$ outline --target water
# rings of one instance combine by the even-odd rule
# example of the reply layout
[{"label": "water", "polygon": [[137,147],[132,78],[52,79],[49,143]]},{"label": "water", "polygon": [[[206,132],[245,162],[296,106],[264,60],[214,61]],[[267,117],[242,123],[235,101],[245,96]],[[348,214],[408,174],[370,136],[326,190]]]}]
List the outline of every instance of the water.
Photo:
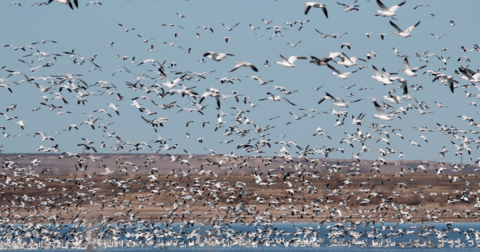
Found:
[{"label": "water", "polygon": [[428,223],[424,224],[412,223],[405,224],[387,223],[365,224],[359,223],[327,223],[321,226],[316,223],[275,223],[264,225],[250,225],[236,224],[226,225],[219,223],[212,225],[173,223],[168,225],[147,223],[132,225],[128,224],[87,226],[83,225],[63,225],[59,226],[34,224],[0,226],[0,250],[14,249],[25,250],[40,249],[47,251],[83,250],[88,249],[111,251],[146,251],[164,249],[175,251],[243,251],[257,250],[272,251],[343,251],[347,249],[351,251],[364,251],[384,249],[395,249],[412,250],[420,248],[435,248],[444,251],[465,250],[476,250],[476,246],[480,243],[480,224],[474,223],[455,223],[449,226],[443,223]]}]

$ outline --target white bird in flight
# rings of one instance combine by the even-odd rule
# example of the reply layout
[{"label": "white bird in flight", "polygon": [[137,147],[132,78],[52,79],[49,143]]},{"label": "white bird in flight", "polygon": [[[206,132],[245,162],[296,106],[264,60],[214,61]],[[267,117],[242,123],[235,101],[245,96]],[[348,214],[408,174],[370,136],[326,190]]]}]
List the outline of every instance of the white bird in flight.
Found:
[{"label": "white bird in flight", "polygon": [[290,56],[287,60],[284,56],[280,55],[280,56],[282,59],[282,61],[278,61],[274,64],[284,65],[282,66],[289,67],[295,67],[295,65],[293,63],[298,59],[307,59],[306,57],[302,56]]},{"label": "white bird in flight", "polygon": [[323,11],[326,17],[328,18],[328,13],[325,5],[321,3],[315,2],[307,2],[305,5],[305,15],[307,15],[309,11],[312,7],[319,8],[321,8]]},{"label": "white bird in flight", "polygon": [[426,65],[421,66],[413,68],[410,67],[409,64],[407,57],[406,56],[404,60],[405,70],[400,68],[399,72],[400,71],[404,73],[408,76],[412,77],[413,76],[418,76],[414,73],[417,71],[421,69],[426,67]]},{"label": "white bird in flight", "polygon": [[210,58],[218,62],[224,59],[228,56],[234,56],[233,54],[223,53],[217,53],[209,51],[208,51],[202,56],[209,58]]},{"label": "white bird in flight", "polygon": [[402,37],[406,38],[407,37],[411,37],[410,32],[412,32],[414,28],[418,26],[420,23],[420,21],[404,30],[400,29],[396,24],[391,21],[390,22],[390,23],[394,28],[398,30],[398,32],[393,32],[393,34],[397,34]]},{"label": "white bird in flight", "polygon": [[[69,6],[72,10],[74,9],[72,4],[71,1],[72,0],[56,0],[58,2],[62,4],[69,5]],[[78,0],[73,0],[76,7],[78,8]],[[55,0],[50,0],[48,1],[48,5],[49,4]]]},{"label": "white bird in flight", "polygon": [[342,79],[348,79],[348,75],[352,74],[353,73],[357,72],[357,71],[341,73],[341,72],[333,67],[327,63],[327,65],[330,69],[334,71],[332,74],[337,76],[338,77]]},{"label": "white bird in flight", "polygon": [[236,64],[232,70],[229,72],[232,72],[241,67],[250,67],[253,71],[258,72],[258,69],[252,64],[248,62],[242,62],[236,61],[235,64]]},{"label": "white bird in flight", "polygon": [[388,121],[393,120],[393,119],[388,116],[383,110],[379,104],[375,101],[374,102],[375,108],[376,108],[379,113],[380,114],[374,114],[374,117],[382,120]]},{"label": "white bird in flight", "polygon": [[396,16],[395,11],[401,6],[407,2],[405,1],[404,1],[399,4],[393,6],[388,9],[380,0],[377,0],[377,3],[382,10],[377,10],[376,15],[377,16],[387,17],[391,17]]}]

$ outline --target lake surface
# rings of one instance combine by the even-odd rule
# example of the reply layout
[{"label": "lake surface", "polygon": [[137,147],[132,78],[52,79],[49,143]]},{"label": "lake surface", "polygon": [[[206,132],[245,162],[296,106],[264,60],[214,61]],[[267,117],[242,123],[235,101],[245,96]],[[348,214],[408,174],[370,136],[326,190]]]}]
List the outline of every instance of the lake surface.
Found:
[{"label": "lake surface", "polygon": [[435,248],[444,251],[465,250],[476,250],[480,243],[480,224],[474,223],[453,223],[449,225],[442,223],[410,223],[406,224],[388,223],[383,224],[379,223],[345,222],[347,223],[326,223],[322,225],[315,223],[274,223],[255,226],[251,225],[235,224],[227,225],[216,223],[212,225],[198,224],[157,224],[147,223],[143,224],[99,225],[88,227],[84,225],[46,225],[36,224],[14,225],[5,225],[0,227],[0,250],[30,250],[34,249],[46,251],[86,250],[127,251],[146,251],[163,249],[175,251],[251,251],[261,249],[265,251],[345,251],[363,251],[387,249],[415,250],[425,248]]}]

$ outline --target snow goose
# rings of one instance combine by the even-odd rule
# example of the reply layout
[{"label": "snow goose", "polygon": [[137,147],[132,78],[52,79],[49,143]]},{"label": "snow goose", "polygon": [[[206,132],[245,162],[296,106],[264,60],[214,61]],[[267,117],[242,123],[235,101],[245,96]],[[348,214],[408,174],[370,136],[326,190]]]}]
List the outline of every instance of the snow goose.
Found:
[{"label": "snow goose", "polygon": [[177,26],[182,29],[183,29],[185,28],[181,26],[173,23],[168,23],[170,24],[160,24],[163,26],[168,26],[172,27]]},{"label": "snow goose", "polygon": [[236,61],[235,64],[236,64],[232,70],[229,72],[232,72],[241,67],[250,67],[253,71],[258,72],[258,69],[252,64],[248,62],[242,62]]},{"label": "snow goose", "polygon": [[250,75],[246,77],[249,77],[255,80],[259,81],[259,85],[265,85],[271,82],[273,82],[273,80],[270,80],[266,81],[262,80],[259,76],[252,75]]},{"label": "snow goose", "polygon": [[24,51],[25,51],[25,47],[16,47],[12,45],[6,45],[3,47],[12,47],[15,51],[19,49],[23,50]]},{"label": "snow goose", "polygon": [[88,6],[90,4],[94,5],[97,4],[101,5],[103,4],[99,1],[91,1],[87,3],[86,6]]},{"label": "snow goose", "polygon": [[439,39],[443,36],[447,34],[445,34],[439,36],[432,33],[430,33],[430,34],[438,39]]},{"label": "snow goose", "polygon": [[326,65],[328,61],[332,60],[331,58],[323,57],[320,59],[314,56],[311,56],[311,58],[312,60],[309,62],[319,66]]},{"label": "snow goose", "polygon": [[[169,44],[168,45],[173,46],[180,47],[178,48],[185,49],[183,47],[171,42],[162,42],[165,44]],[[153,44],[152,47],[153,49]]]},{"label": "snow goose", "polygon": [[472,83],[476,83],[480,82],[479,77],[480,79],[480,72],[475,72],[468,68],[461,66],[463,67],[459,67],[459,71],[466,76],[462,76],[461,78],[466,80]]},{"label": "snow goose", "polygon": [[447,65],[447,61],[450,60],[450,57],[446,58],[442,57],[444,56],[439,57],[441,56],[435,56],[440,60],[446,65]]},{"label": "snow goose", "polygon": [[389,95],[386,95],[382,97],[392,103],[397,104],[401,104],[402,102],[400,101],[400,97],[398,96],[396,96],[390,93]]},{"label": "snow goose", "polygon": [[269,97],[261,99],[258,100],[262,101],[266,100],[279,101],[284,100],[294,106],[295,106],[297,105],[291,102],[291,101],[284,97],[280,96],[276,96],[273,94],[269,92],[266,93],[271,96],[269,96]]},{"label": "snow goose", "polygon": [[419,143],[412,140],[410,140],[410,144],[413,145],[417,145],[415,146],[421,147]]},{"label": "snow goose", "polygon": [[146,39],[139,34],[136,35],[142,39],[144,43],[147,43],[149,41],[154,39],[155,38],[147,39]]},{"label": "snow goose", "polygon": [[413,68],[410,67],[409,64],[407,57],[405,57],[404,62],[405,69],[398,70],[404,73],[408,76],[412,77],[413,76],[418,76],[414,73],[417,71],[426,67],[426,65],[421,66]]},{"label": "snow goose", "polygon": [[231,27],[228,27],[222,23],[221,24],[229,31],[230,31],[234,28],[240,24],[238,23]]},{"label": "snow goose", "polygon": [[414,6],[414,10],[418,8],[419,7],[425,6],[432,7],[430,5],[421,3],[419,4],[415,7]]},{"label": "snow goose", "polygon": [[346,117],[342,117],[344,118],[340,121],[340,119],[337,119],[335,124],[333,125],[336,126],[340,126],[345,125],[345,121],[344,123]]},{"label": "snow goose", "polygon": [[302,56],[290,56],[287,60],[284,56],[280,55],[283,61],[278,61],[274,64],[284,65],[282,66],[289,67],[295,67],[295,65],[293,63],[298,59],[307,59],[306,57]]},{"label": "snow goose", "polygon": [[333,58],[337,57],[342,59],[342,62],[337,62],[337,64],[343,65],[347,67],[349,67],[357,65],[355,61],[360,60],[366,62],[366,60],[360,58],[354,57],[350,57],[343,53],[337,52],[333,53],[329,53],[329,58],[333,59]]},{"label": "snow goose", "polygon": [[357,71],[341,73],[341,72],[333,67],[327,63],[327,65],[330,69],[334,71],[333,73],[332,71],[332,74],[337,76],[338,77],[342,79],[348,79],[348,75],[349,75],[353,73],[357,72]]},{"label": "snow goose", "polygon": [[454,80],[453,77],[445,74],[440,74],[436,76],[432,82],[433,82],[438,79],[441,81],[442,85],[443,85],[447,84],[449,87],[452,93],[454,93],[455,86],[456,87],[454,83],[458,83],[458,81]]},{"label": "snow goose", "polygon": [[[379,79],[376,80],[385,84],[383,85],[389,85],[394,83],[391,80],[390,75],[395,74],[397,73],[390,73],[386,72],[385,68],[382,68],[382,77]],[[373,76],[372,77],[373,79]]]},{"label": "snow goose", "polygon": [[292,47],[296,47],[297,45],[301,43],[301,41],[300,41],[296,43],[286,43],[288,44],[292,46]]},{"label": "snow goose", "polygon": [[319,8],[321,8],[323,11],[326,17],[328,18],[328,13],[325,5],[321,3],[315,2],[307,2],[305,5],[305,15],[307,15],[309,11],[312,7]]},{"label": "snow goose", "polygon": [[249,24],[251,28],[251,30],[255,30],[261,28],[259,27],[255,27],[251,24]]},{"label": "snow goose", "polygon": [[104,175],[109,176],[109,175],[114,173],[114,171],[112,171],[107,167],[105,167],[105,172],[101,172],[100,175]]},{"label": "snow goose", "polygon": [[25,123],[27,123],[27,121],[20,120],[22,121],[19,121],[15,124],[19,124],[23,131]]},{"label": "snow goose", "polygon": [[1,85],[0,83],[0,87],[4,87],[8,89],[10,92],[11,93],[13,93],[12,88],[11,90],[10,84],[2,83]]},{"label": "snow goose", "polygon": [[[69,6],[72,10],[74,9],[72,4],[71,1],[72,0],[56,0],[58,2],[62,4],[69,5]],[[73,0],[76,7],[78,8],[78,0]],[[55,0],[50,0],[48,1],[48,5],[49,4]]]},{"label": "snow goose", "polygon": [[342,50],[344,46],[345,47],[347,47],[350,51],[351,49],[351,44],[349,43],[342,43],[341,48]]},{"label": "snow goose", "polygon": [[393,6],[389,9],[379,0],[377,0],[377,3],[382,10],[377,10],[376,15],[377,16],[387,17],[391,17],[396,16],[395,11],[401,6],[407,2],[405,1],[404,1],[399,4]]},{"label": "snow goose", "polygon": [[9,117],[9,116],[5,114],[0,112],[0,116],[1,115],[5,116],[7,121],[13,119],[18,119],[18,117],[14,116],[16,117]]},{"label": "snow goose", "polygon": [[397,76],[389,78],[392,80],[394,80],[400,82],[402,84],[401,88],[402,88],[404,92],[403,93],[404,95],[408,94],[408,88],[406,80],[404,78]]},{"label": "snow goose", "polygon": [[323,101],[327,99],[331,99],[334,105],[338,106],[339,107],[348,107],[348,103],[352,103],[357,102],[362,100],[363,99],[359,99],[351,102],[346,102],[338,98],[334,97],[330,94],[327,92],[326,91],[326,96],[322,97],[322,99],[317,103],[319,104],[323,102]]},{"label": "snow goose", "polygon": [[17,104],[12,104],[11,106],[7,106],[6,109],[7,113],[9,110],[13,110],[19,107],[18,106]]},{"label": "snow goose", "polygon": [[124,27],[124,31],[127,32],[131,30],[135,30],[135,28],[127,28],[123,25],[119,23],[118,25],[122,27],[123,29]]},{"label": "snow goose", "polygon": [[338,4],[345,7],[345,12],[346,12],[354,10],[359,11],[359,8],[358,10],[359,5],[350,5],[343,3],[336,2],[338,3],[336,4]]},{"label": "snow goose", "polygon": [[94,112],[102,112],[106,114],[110,117],[112,117],[111,114],[107,113],[109,112],[104,109],[98,109],[93,111]]},{"label": "snow goose", "polygon": [[266,24],[264,25],[268,25],[274,21],[267,21],[262,18],[262,21]]},{"label": "snow goose", "polygon": [[205,29],[209,29],[212,33],[214,32],[212,28],[208,26],[205,26],[201,25],[199,26],[195,29],[201,28]]},{"label": "snow goose", "polygon": [[114,109],[117,114],[118,115],[119,115],[119,111],[117,107],[118,106],[112,103],[107,104],[110,106],[108,107]]},{"label": "snow goose", "polygon": [[54,141],[54,138],[50,136],[46,136],[44,133],[39,131],[40,132],[37,132],[34,134],[34,138],[36,135],[40,135],[42,137],[42,141],[44,141],[48,139],[52,141]]},{"label": "snow goose", "polygon": [[225,56],[234,56],[233,54],[223,53],[217,53],[209,51],[208,51],[202,56],[205,57],[210,58],[218,62],[227,57]]},{"label": "snow goose", "polygon": [[379,113],[380,114],[374,114],[374,117],[382,120],[388,121],[393,120],[393,119],[388,116],[383,110],[379,104],[375,101],[374,102],[375,108],[376,108]]},{"label": "snow goose", "polygon": [[209,89],[210,90],[203,93],[199,101],[199,104],[201,104],[204,99],[209,96],[211,97],[215,97],[218,109],[219,107],[220,109],[220,93],[218,91]]},{"label": "snow goose", "polygon": [[414,28],[418,26],[420,23],[420,21],[404,30],[400,29],[396,24],[391,21],[390,22],[390,23],[394,28],[398,30],[398,32],[393,32],[393,34],[397,34],[402,37],[406,38],[407,37],[411,37],[410,32],[412,32]]},{"label": "snow goose", "polygon": [[146,59],[138,64],[137,66],[144,65],[142,64],[149,63],[149,62],[152,63],[153,66],[153,63],[157,62],[155,59],[151,58],[150,59]]}]

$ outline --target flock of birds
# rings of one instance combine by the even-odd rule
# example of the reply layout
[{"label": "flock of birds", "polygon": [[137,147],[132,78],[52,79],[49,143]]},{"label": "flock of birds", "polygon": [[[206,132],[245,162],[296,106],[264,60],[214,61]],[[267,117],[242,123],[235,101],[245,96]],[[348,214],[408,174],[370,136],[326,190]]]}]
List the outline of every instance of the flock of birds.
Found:
[{"label": "flock of birds", "polygon": [[[50,126],[58,130],[51,134],[34,128],[43,121],[33,122],[19,112],[26,104],[5,104],[0,123],[4,140],[0,145],[0,152],[8,152],[8,147],[15,145],[14,137],[31,138],[42,143],[38,152],[59,154],[59,158],[74,158],[76,171],[89,173],[88,165],[101,163],[100,152],[117,152],[164,153],[185,169],[159,171],[150,157],[141,165],[123,162],[121,171],[113,171],[104,164],[98,165],[104,172],[70,179],[46,178],[49,168],[34,172],[41,162],[34,159],[27,167],[12,160],[1,160],[3,169],[0,195],[10,204],[1,204],[0,249],[25,248],[63,248],[155,246],[266,246],[320,246],[324,241],[319,233],[324,224],[329,223],[326,236],[331,246],[364,246],[439,247],[446,243],[452,246],[479,246],[480,231],[452,228],[450,223],[442,230],[423,224],[420,232],[397,227],[413,219],[413,212],[426,211],[422,221],[440,221],[446,213],[439,210],[397,203],[400,192],[380,192],[369,185],[369,181],[390,179],[379,175],[391,156],[405,157],[404,151],[394,150],[391,142],[407,141],[420,151],[435,131],[450,138],[447,146],[437,146],[440,159],[449,155],[467,156],[471,166],[480,166],[480,160],[473,156],[480,143],[480,138],[471,136],[480,133],[475,116],[457,115],[463,127],[435,124],[440,128],[433,129],[411,123],[412,127],[421,134],[416,140],[394,125],[416,111],[422,116],[448,109],[443,103],[427,104],[420,92],[426,84],[409,84],[421,75],[431,76],[432,83],[440,83],[434,92],[455,93],[464,88],[469,105],[477,107],[474,97],[480,98],[480,70],[469,65],[480,49],[480,44],[453,49],[442,48],[439,54],[421,52],[404,56],[394,47],[394,54],[404,65],[398,74],[367,63],[380,55],[375,51],[368,52],[364,58],[349,56],[353,43],[338,43],[341,52],[331,52],[322,57],[294,55],[285,57],[282,53],[273,66],[267,60],[262,64],[236,60],[238,54],[209,51],[201,52],[200,64],[230,64],[227,71],[197,72],[177,69],[183,62],[167,62],[154,53],[161,46],[186,56],[197,54],[194,46],[185,48],[173,42],[153,43],[154,39],[133,33],[137,28],[118,23],[115,28],[137,39],[153,57],[144,59],[118,54],[114,57],[124,65],[114,72],[107,72],[101,62],[103,54],[85,55],[73,49],[45,53],[41,47],[57,44],[57,40],[42,40],[23,45],[6,44],[4,50],[15,50],[23,69],[13,69],[8,64],[0,67],[0,92],[3,97],[19,95],[20,91],[40,94],[41,102],[27,113],[58,117],[73,114],[76,121]],[[372,71],[372,83],[392,88],[382,97],[372,97],[373,87],[363,87],[354,93],[357,84],[341,87],[351,93],[345,96],[338,96],[327,85],[308,88],[319,94],[312,108],[297,108],[309,104],[293,94],[305,88],[302,83],[294,90],[271,84],[282,81],[258,77],[271,68],[303,68],[305,61],[323,74],[330,73],[342,80],[351,79],[361,71]],[[319,2],[306,2],[301,17],[321,17],[325,23],[331,15],[349,15],[351,11],[361,12],[364,5],[377,5],[376,18],[388,20],[394,34],[408,41],[422,24],[420,20],[406,29],[398,10],[409,8],[415,10],[432,7],[423,3],[412,7],[404,1],[388,8],[379,0],[356,5],[337,3],[344,7],[345,13]],[[471,218],[479,216],[480,198],[471,182],[476,173],[448,176],[449,183],[462,186],[462,190],[442,195],[447,205],[467,207],[463,214],[453,210],[450,217]],[[251,31],[261,39],[270,31],[270,39],[295,38],[294,32],[309,32],[324,39],[348,37],[347,33],[327,34],[312,28],[310,20],[302,20],[271,26],[272,21],[261,20],[265,23],[264,33],[258,34],[259,27],[249,24]],[[362,156],[369,152],[369,144],[387,145],[378,149],[378,157],[371,166],[368,180],[362,183],[363,191],[345,193],[353,181],[348,177],[361,175]],[[313,139],[309,144],[303,145],[288,139],[288,125],[302,123],[320,125],[315,131],[305,133]],[[133,136],[118,134],[124,124],[146,124],[154,137],[144,141],[126,141]],[[139,217],[136,209],[142,209],[143,203],[156,195],[173,202],[149,202],[151,207],[161,208],[165,213],[149,222]],[[318,227],[297,227],[295,234],[276,229],[273,225],[290,216],[317,223]],[[251,172],[253,180],[249,182],[238,181],[231,185],[226,182],[227,175],[206,170],[213,165],[229,173]],[[211,157],[199,167],[189,165],[194,156],[189,149],[192,144],[202,145]],[[345,126],[349,117],[356,129],[339,140],[322,125]],[[461,172],[469,165],[440,162],[435,174],[443,178],[454,172]],[[286,193],[267,198],[261,193],[242,190],[250,185],[268,188],[282,185]],[[245,80],[232,74],[244,74],[259,85],[244,91],[222,92],[224,86],[246,85]],[[429,162],[423,161],[415,167],[399,167],[395,177],[401,177],[411,172],[428,173]],[[330,164],[317,157],[327,158],[333,153],[349,154],[350,165]],[[196,25],[195,40],[216,33],[217,26]],[[229,35],[219,39],[227,44],[235,40],[235,31],[246,24],[238,23],[230,27],[220,22]],[[114,207],[122,208],[114,216],[102,215],[92,225],[87,216]],[[80,152],[68,152],[57,140],[69,134]],[[105,176],[103,183],[112,185],[112,190],[102,194],[93,181],[98,176]],[[53,71],[60,64],[73,67],[71,73],[36,75],[47,70]],[[342,172],[348,175],[337,188],[327,187],[333,175]],[[425,239],[421,242],[396,242],[392,239],[412,234]],[[460,50],[463,54],[453,68],[446,50]],[[160,25],[175,30],[171,39],[176,39],[185,28],[174,23]],[[77,12],[79,8],[79,0],[55,0]],[[31,196],[21,193],[26,187],[48,192],[45,196]],[[243,232],[234,230],[231,225],[257,226],[256,231]],[[269,103],[281,104],[270,116],[262,107]],[[396,183],[400,191],[415,183],[415,178]],[[389,207],[399,224],[386,225]],[[200,206],[207,208],[204,221],[193,210]],[[306,195],[325,193],[326,197],[307,202]],[[335,146],[313,146],[322,140],[340,142]],[[366,111],[355,117],[350,111],[361,104]],[[362,207],[354,214],[346,216],[346,212],[355,212],[351,203],[356,199]],[[116,175],[142,174],[149,174],[146,180],[141,177],[120,178]],[[465,237],[466,243],[446,238],[457,233]],[[162,134],[171,123],[176,130],[173,136]],[[235,152],[222,151],[223,146],[236,143]],[[185,145],[176,143],[178,135],[193,142]],[[200,135],[204,129],[214,133],[213,140]],[[277,148],[275,156],[264,156],[265,149]],[[287,43],[292,49],[303,46],[306,42]],[[253,197],[255,204],[245,205],[242,198]],[[120,200],[134,193],[143,194],[132,200]],[[261,160],[262,166],[249,166],[250,160]],[[201,130],[178,133],[185,126],[186,130],[196,126]],[[163,173],[173,179],[163,183],[159,178]],[[426,195],[422,189],[414,192],[426,198],[439,195]],[[23,8],[21,2],[12,2],[10,8]],[[439,69],[431,69],[432,61],[443,64]],[[103,78],[92,82],[88,75],[99,75]],[[255,205],[269,205],[261,214]],[[379,40],[386,41],[390,35],[381,32]],[[121,75],[123,83],[108,81]],[[104,4],[96,1],[85,4],[90,7]],[[90,111],[84,110],[92,103],[99,107]],[[72,219],[70,223],[58,223],[60,218]],[[52,187],[47,184],[56,182],[66,186]],[[54,0],[31,5],[51,5]],[[327,184],[326,189],[317,189],[318,183]],[[180,19],[189,19],[186,15],[174,13]],[[279,118],[289,117],[288,122],[280,123]],[[372,33],[365,33],[366,38],[374,40]],[[205,89],[203,83],[217,83]],[[373,198],[381,199],[380,204],[373,204]],[[95,133],[80,136],[78,131]],[[115,41],[104,48],[115,48]],[[269,118],[270,125],[259,124]],[[326,102],[334,106],[328,112]],[[444,26],[457,25],[453,20]]]}]

